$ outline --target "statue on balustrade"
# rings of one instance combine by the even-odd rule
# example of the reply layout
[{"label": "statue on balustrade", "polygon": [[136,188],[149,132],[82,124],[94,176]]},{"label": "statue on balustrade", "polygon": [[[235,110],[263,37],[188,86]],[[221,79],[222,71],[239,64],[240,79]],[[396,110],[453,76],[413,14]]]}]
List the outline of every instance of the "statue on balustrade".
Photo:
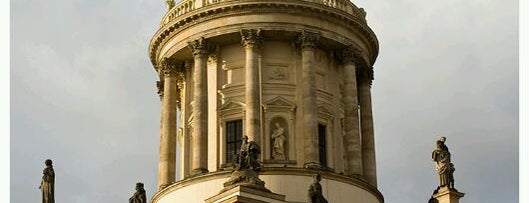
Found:
[{"label": "statue on balustrade", "polygon": [[144,184],[142,183],[136,183],[136,191],[133,195],[133,196],[129,198],[129,203],[147,203],[146,198],[146,192],[144,188]]},{"label": "statue on balustrade", "polygon": [[309,203],[328,203],[328,202],[323,195],[322,188],[321,184],[319,183],[321,180],[321,175],[317,174],[313,176],[314,180],[314,183],[311,184],[308,191],[308,195]]},{"label": "statue on balustrade", "polygon": [[39,189],[41,189],[42,195],[42,203],[55,203],[54,198],[54,189],[55,175],[52,163],[52,160],[48,159],[45,162],[46,167],[43,171],[43,175]]},{"label": "statue on balustrade", "polygon": [[453,163],[451,163],[451,155],[449,151],[447,146],[445,145],[446,137],[441,137],[436,143],[436,149],[432,153],[432,158],[436,165],[436,170],[439,176],[439,184],[438,189],[442,187],[446,187],[450,189],[454,189],[454,181],[453,174],[455,170]]}]

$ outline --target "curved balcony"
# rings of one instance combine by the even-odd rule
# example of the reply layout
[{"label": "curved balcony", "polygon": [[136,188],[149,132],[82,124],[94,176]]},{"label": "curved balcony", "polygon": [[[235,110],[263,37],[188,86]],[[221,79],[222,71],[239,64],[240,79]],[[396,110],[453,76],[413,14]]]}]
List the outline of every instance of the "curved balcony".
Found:
[{"label": "curved balcony", "polygon": [[[244,0],[183,0],[177,4],[166,13],[162,19],[162,26],[170,22],[178,17],[191,11],[212,5],[221,3],[226,2],[238,2],[236,1],[244,2]],[[359,8],[351,2],[347,0],[298,0],[301,1],[315,3],[321,4],[321,5],[337,9],[345,12],[351,15],[363,20],[365,23],[365,18],[366,12],[361,8]]]},{"label": "curved balcony", "polygon": [[[289,32],[297,32],[308,27],[323,34],[323,37],[336,41],[346,46],[353,41],[358,45],[363,46],[364,55],[369,63],[374,63],[378,54],[378,41],[375,34],[367,24],[364,10],[356,6],[348,0],[183,0],[171,8],[164,16],[160,27],[151,40],[149,48],[149,57],[156,70],[160,59],[171,55],[187,46],[186,40],[192,40],[193,36],[197,34],[208,37],[214,37],[218,35],[226,35],[230,33],[238,33],[240,29],[254,29],[258,27],[268,30],[283,30]],[[215,21],[218,23],[207,23]]]}]

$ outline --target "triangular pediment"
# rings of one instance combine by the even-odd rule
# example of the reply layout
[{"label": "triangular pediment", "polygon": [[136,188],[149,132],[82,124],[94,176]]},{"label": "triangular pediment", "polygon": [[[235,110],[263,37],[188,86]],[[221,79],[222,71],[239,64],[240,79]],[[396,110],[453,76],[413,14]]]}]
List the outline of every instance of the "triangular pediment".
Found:
[{"label": "triangular pediment", "polygon": [[295,107],[295,104],[286,99],[282,97],[279,96],[269,100],[266,102],[265,103],[266,106],[278,106],[291,107]]},{"label": "triangular pediment", "polygon": [[244,103],[236,101],[228,100],[230,101],[228,101],[222,105],[220,106],[220,110],[225,110],[239,108],[244,108]]}]

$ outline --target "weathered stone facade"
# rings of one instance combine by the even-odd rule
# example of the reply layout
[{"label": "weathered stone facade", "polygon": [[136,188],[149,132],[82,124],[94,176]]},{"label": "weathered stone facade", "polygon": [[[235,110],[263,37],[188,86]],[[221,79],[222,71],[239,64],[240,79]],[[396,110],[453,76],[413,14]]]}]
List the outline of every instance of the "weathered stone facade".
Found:
[{"label": "weathered stone facade", "polygon": [[[242,120],[242,133],[261,146],[262,178],[272,192],[286,196],[286,202],[302,202],[307,200],[296,192],[300,185],[309,185],[312,181],[312,174],[321,174],[325,197],[331,202],[383,202],[382,196],[376,188],[376,171],[373,122],[371,104],[371,86],[373,78],[373,65],[378,53],[378,43],[375,35],[367,25],[364,11],[348,1],[342,0],[325,1],[283,0],[256,1],[250,0],[233,1],[187,0],[171,6],[150,44],[150,59],[160,76],[158,84],[162,105],[159,180],[159,190],[152,202],[169,202],[180,194],[189,198],[186,202],[202,202],[213,195],[203,191],[200,197],[187,197],[198,185],[221,189],[231,165],[226,153],[227,122]],[[180,157],[178,165],[180,181],[175,183],[176,148],[177,143]],[[181,114],[179,128],[175,128],[177,108]],[[336,191],[344,192],[342,196],[334,195]]]}]

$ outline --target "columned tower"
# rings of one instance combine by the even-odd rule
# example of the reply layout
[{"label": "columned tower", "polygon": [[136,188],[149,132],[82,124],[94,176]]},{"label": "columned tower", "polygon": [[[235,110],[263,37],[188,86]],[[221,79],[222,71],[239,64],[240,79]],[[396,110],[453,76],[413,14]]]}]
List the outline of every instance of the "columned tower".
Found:
[{"label": "columned tower", "polygon": [[[168,10],[150,43],[149,56],[160,78],[157,84],[161,100],[160,153],[158,172],[158,190],[151,202],[159,203],[180,202],[201,203],[219,194],[234,167],[233,161],[239,151],[245,135],[261,147],[259,161],[263,164],[258,176],[277,198],[284,197],[284,202],[308,202],[307,191],[315,174],[319,174],[324,197],[331,203],[381,203],[384,199],[377,186],[371,91],[373,68],[378,52],[378,42],[376,36],[366,23],[364,10],[345,0],[239,0],[235,1],[213,0],[184,0],[177,3],[167,0]],[[176,118],[179,109],[180,119]]]}]

